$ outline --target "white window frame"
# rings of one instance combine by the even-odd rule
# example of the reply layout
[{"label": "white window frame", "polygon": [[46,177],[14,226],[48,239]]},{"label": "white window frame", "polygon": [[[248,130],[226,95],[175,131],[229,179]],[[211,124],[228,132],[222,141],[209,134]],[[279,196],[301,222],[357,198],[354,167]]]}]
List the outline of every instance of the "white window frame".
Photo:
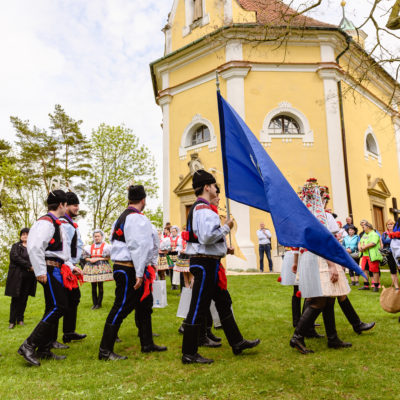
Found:
[{"label": "white window frame", "polygon": [[[192,119],[185,129],[182,135],[181,139],[181,143],[179,149],[179,157],[181,160],[185,160],[188,152],[195,150],[198,152],[204,147],[208,147],[209,151],[212,152],[216,151],[217,147],[217,140],[214,128],[211,122],[197,113]],[[209,129],[210,135],[210,140],[194,145],[190,145],[192,136],[195,130],[201,125],[205,125]]]},{"label": "white window frame", "polygon": [[197,21],[193,23],[194,8],[194,4],[193,0],[185,0],[185,25],[182,32],[183,36],[184,37],[190,34],[192,30],[199,26],[204,26],[210,23],[210,17],[206,10],[206,0],[202,0],[203,17]]},{"label": "white window frame", "polygon": [[[371,159],[379,161],[378,162],[379,166],[382,166],[382,160],[378,141],[375,135],[371,126],[368,126],[367,130],[365,131],[364,138],[364,158],[367,160]],[[367,148],[367,138],[370,134],[371,135],[375,142],[375,143],[377,150],[377,154],[370,152]]]},{"label": "white window frame", "polygon": [[[280,139],[284,142],[288,143],[299,139],[303,140],[303,146],[312,146],[314,142],[314,135],[307,118],[302,112],[295,108],[287,101],[279,102],[279,106],[268,113],[264,120],[262,129],[260,133],[260,141],[265,146],[271,146],[272,142],[272,139]],[[301,134],[284,134],[282,135],[273,133],[269,126],[272,120],[281,115],[287,116],[296,120],[300,128]]]}]

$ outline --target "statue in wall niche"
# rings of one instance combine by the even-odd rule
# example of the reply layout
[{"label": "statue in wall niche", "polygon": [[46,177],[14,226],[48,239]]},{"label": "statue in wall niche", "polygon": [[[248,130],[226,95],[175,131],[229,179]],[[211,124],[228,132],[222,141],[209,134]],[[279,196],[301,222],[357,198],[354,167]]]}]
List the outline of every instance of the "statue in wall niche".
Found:
[{"label": "statue in wall niche", "polygon": [[204,169],[204,167],[199,158],[197,153],[193,153],[192,155],[191,153],[191,159],[188,163],[191,175],[192,175],[197,171],[201,169]]},{"label": "statue in wall niche", "polygon": [[389,19],[386,25],[387,28],[392,30],[396,30],[400,29],[400,0],[396,0],[395,4],[393,5],[391,13],[389,17]]},{"label": "statue in wall niche", "polygon": [[203,0],[193,0],[194,4],[193,22],[195,22],[203,17],[203,3],[202,5]]}]

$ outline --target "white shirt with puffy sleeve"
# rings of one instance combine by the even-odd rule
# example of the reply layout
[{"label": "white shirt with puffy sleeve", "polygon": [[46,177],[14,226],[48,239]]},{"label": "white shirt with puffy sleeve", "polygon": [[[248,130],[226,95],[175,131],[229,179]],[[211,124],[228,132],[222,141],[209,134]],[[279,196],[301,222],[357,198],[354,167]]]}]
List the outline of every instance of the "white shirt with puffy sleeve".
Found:
[{"label": "white shirt with puffy sleeve", "polygon": [[135,269],[137,278],[143,277],[144,271],[146,266],[152,263],[153,257],[153,233],[152,224],[146,216],[138,213],[132,213],[127,216],[125,221],[124,230],[125,242],[114,240],[112,241],[111,258],[113,262],[118,261],[133,262]]}]

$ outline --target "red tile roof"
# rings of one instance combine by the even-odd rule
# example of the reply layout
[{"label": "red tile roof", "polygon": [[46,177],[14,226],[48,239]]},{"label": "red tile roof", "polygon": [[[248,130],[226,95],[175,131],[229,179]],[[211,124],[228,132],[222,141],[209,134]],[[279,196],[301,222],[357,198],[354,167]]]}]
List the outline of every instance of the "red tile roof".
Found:
[{"label": "red tile roof", "polygon": [[257,19],[257,23],[268,25],[273,25],[277,26],[288,25],[296,27],[336,27],[336,26],[325,23],[303,15],[300,15],[293,17],[297,12],[279,0],[237,0],[240,5],[246,10],[256,12]]}]

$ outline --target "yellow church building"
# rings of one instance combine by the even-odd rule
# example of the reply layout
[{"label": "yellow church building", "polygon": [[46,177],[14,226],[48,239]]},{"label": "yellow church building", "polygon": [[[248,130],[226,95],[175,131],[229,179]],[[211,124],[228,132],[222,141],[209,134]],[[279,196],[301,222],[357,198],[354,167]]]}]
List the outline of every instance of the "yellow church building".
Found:
[{"label": "yellow church building", "polygon": [[[296,13],[279,0],[174,0],[165,28],[165,55],[150,65],[155,98],[163,113],[163,195],[164,219],[180,226],[185,224],[188,210],[195,200],[191,178],[196,169],[203,168],[214,173],[218,182],[223,183],[222,166],[215,78],[218,71],[221,87],[221,93],[245,121],[296,191],[311,176],[330,188],[330,207],[343,223],[347,215],[353,215],[356,226],[362,218],[371,221],[378,230],[384,231],[386,219],[397,217],[396,200],[400,195],[400,125],[398,83],[380,67],[374,64],[363,48],[364,33],[355,31],[354,26],[345,17],[337,27]],[[231,201],[231,211],[237,223],[236,241],[245,259],[228,255],[228,267],[245,269],[258,268],[258,247],[256,232],[262,220],[274,233],[272,223],[268,214]],[[279,271],[279,261],[276,238],[273,234],[274,267]]]}]

